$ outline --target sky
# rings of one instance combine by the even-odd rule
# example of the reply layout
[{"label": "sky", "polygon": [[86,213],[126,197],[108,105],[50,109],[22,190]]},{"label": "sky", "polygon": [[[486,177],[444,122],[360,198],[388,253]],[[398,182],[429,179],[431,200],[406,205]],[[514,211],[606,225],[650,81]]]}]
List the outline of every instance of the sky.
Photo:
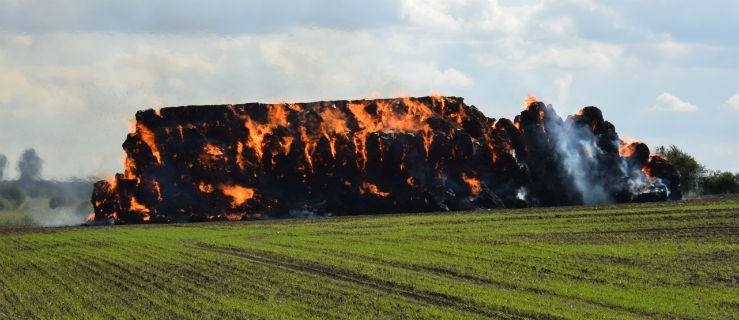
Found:
[{"label": "sky", "polygon": [[130,129],[128,122],[138,110],[171,106],[257,102],[270,103],[428,95],[432,92],[461,97],[491,118],[512,118],[522,110],[524,98],[531,93],[553,106],[562,117],[589,105],[599,106],[620,135],[642,140],[652,147],[675,144],[711,169],[739,171],[739,0],[690,1],[686,0],[620,1],[569,0],[515,1],[496,0],[260,1],[70,0],[64,1],[0,0],[0,152],[10,160],[5,179],[17,176],[16,163],[24,148],[34,148],[44,160],[43,177],[55,179],[110,176],[123,170],[121,145]]}]

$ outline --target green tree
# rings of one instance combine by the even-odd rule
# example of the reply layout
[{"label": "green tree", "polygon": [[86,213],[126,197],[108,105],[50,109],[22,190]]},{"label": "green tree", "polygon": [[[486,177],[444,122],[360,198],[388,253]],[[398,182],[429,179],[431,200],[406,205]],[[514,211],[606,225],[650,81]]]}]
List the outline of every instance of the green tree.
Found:
[{"label": "green tree", "polygon": [[706,171],[705,167],[701,164],[692,156],[684,152],[674,145],[667,147],[661,146],[656,149],[656,152],[664,155],[668,158],[668,162],[676,168],[680,176],[680,187],[684,194],[687,194],[692,191],[695,193],[700,191],[699,184],[699,179]]},{"label": "green tree", "polygon": [[43,161],[36,153],[35,149],[31,148],[30,149],[26,149],[20,158],[18,164],[18,169],[20,173],[19,182],[26,182],[35,181],[40,179]]},{"label": "green tree", "polygon": [[739,193],[739,174],[723,171],[712,171],[711,173],[705,176],[700,179],[702,189],[705,194]]}]

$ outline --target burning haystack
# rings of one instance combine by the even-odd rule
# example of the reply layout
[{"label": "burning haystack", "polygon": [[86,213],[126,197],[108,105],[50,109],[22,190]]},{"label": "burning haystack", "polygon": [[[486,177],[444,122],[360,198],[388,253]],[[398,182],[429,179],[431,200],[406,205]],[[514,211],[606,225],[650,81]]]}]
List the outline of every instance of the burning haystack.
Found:
[{"label": "burning haystack", "polygon": [[553,108],[529,97],[526,108],[514,120],[489,118],[457,97],[408,98],[281,104],[258,104],[174,107],[137,112],[135,131],[129,134],[123,145],[127,155],[125,173],[95,184],[92,200],[94,208],[90,223],[124,222],[129,223],[228,220],[305,215],[338,215],[459,210],[483,208],[568,205],[577,204],[664,200],[681,198],[676,170],[659,155],[651,155],[646,145],[638,142],[624,143],[597,107],[586,107],[562,121]]}]

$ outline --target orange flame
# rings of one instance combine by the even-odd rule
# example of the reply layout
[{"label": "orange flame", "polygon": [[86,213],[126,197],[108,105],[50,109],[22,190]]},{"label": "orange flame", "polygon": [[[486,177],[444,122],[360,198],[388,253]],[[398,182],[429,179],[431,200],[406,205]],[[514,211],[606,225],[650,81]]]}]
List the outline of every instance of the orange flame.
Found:
[{"label": "orange flame", "polygon": [[135,178],[135,174],[136,168],[134,160],[132,158],[126,157],[124,161],[125,161],[125,167],[124,174],[125,178],[130,179],[131,179]]},{"label": "orange flame", "polygon": [[243,218],[243,214],[239,213],[235,213],[231,214],[227,214],[226,216],[226,219],[230,221],[238,221],[242,219]]},{"label": "orange flame", "polygon": [[153,155],[157,160],[160,165],[162,163],[161,156],[156,143],[155,134],[147,127],[142,123],[138,122],[136,126],[138,133],[142,140],[150,149]]},{"label": "orange flame", "polygon": [[363,182],[362,185],[364,191],[383,197],[387,197],[391,194],[388,192],[384,192],[380,191],[378,187],[376,185],[369,182]]},{"label": "orange flame", "polygon": [[130,210],[136,212],[143,213],[147,213],[151,211],[144,205],[139,203],[136,198],[132,196],[130,200]]},{"label": "orange flame", "polygon": [[198,187],[201,192],[208,193],[212,193],[214,190],[213,186],[209,184],[203,183],[205,182],[200,182],[198,186]]},{"label": "orange flame", "polygon": [[129,208],[131,211],[139,213],[141,216],[143,221],[149,221],[150,219],[150,209],[148,208],[144,205],[138,202],[136,198],[132,196],[130,200],[130,204]]},{"label": "orange flame", "polygon": [[533,103],[539,102],[539,99],[535,96],[532,94],[528,94],[526,98],[524,99],[525,107],[527,107]]},{"label": "orange flame", "polygon": [[209,155],[213,157],[223,156],[224,154],[222,150],[218,147],[211,144],[206,144],[203,149],[204,149],[204,153]]},{"label": "orange flame", "polygon": [[230,185],[222,184],[218,186],[223,193],[223,194],[228,196],[232,198],[231,204],[234,208],[238,206],[242,205],[249,199],[253,198],[255,193],[254,189],[241,186],[237,185]]},{"label": "orange flame", "polygon": [[415,179],[412,177],[410,177],[406,179],[406,183],[410,186],[415,186]]},{"label": "orange flame", "polygon": [[163,199],[158,181],[154,180],[152,182],[153,187],[153,191],[155,191],[157,196],[158,201],[160,201],[160,203]]},{"label": "orange flame", "polygon": [[619,156],[623,158],[626,158],[631,157],[636,150],[635,144],[630,143],[628,144],[622,144],[619,148]]},{"label": "orange flame", "polygon": [[480,193],[482,189],[480,180],[474,177],[468,177],[464,172],[462,175],[462,179],[468,184],[471,189],[471,196],[476,196]]}]

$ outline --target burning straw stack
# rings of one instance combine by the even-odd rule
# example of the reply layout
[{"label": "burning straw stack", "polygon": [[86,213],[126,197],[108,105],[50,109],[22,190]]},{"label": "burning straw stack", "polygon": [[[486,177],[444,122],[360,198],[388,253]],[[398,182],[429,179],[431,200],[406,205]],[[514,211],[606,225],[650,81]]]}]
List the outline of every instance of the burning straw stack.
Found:
[{"label": "burning straw stack", "polygon": [[566,205],[574,204],[664,200],[680,198],[677,173],[662,157],[650,154],[646,145],[636,142],[627,144],[620,140],[612,124],[604,120],[599,109],[589,106],[563,121],[551,107],[533,99],[515,120],[489,118],[457,97],[408,98],[281,104],[257,104],[176,107],[137,112],[135,131],[129,134],[123,145],[127,155],[125,172],[107,180],[96,183],[92,199],[95,210],[90,223],[178,222],[275,217],[441,211],[483,208]]}]

